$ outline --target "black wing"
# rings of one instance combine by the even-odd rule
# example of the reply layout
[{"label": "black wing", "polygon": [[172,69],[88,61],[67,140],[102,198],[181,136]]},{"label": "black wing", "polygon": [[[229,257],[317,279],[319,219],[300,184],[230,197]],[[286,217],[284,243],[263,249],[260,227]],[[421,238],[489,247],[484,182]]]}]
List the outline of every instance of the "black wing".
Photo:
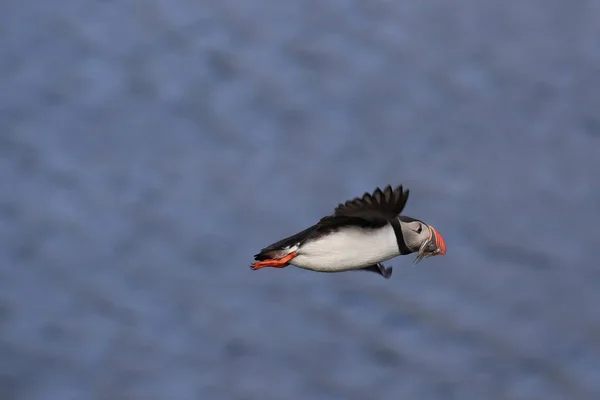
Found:
[{"label": "black wing", "polygon": [[389,279],[392,275],[393,270],[392,267],[385,267],[382,263],[378,263],[378,264],[371,265],[363,268],[361,270],[374,272],[382,276],[386,279]]},{"label": "black wing", "polygon": [[362,197],[358,197],[340,204],[336,207],[333,215],[323,218],[319,223],[324,226],[337,225],[348,225],[352,224],[367,227],[371,227],[375,228],[383,226],[390,221],[397,217],[403,210],[407,202],[409,195],[409,190],[404,190],[402,185],[398,186],[394,189],[389,185],[382,190],[377,187],[373,193],[365,193]]}]

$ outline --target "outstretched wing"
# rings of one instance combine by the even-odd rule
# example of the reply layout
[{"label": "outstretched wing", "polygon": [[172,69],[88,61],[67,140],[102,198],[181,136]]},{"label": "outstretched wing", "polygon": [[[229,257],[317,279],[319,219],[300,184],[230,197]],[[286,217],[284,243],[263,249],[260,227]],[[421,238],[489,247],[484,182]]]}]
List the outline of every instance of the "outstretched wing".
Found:
[{"label": "outstretched wing", "polygon": [[320,222],[325,225],[339,225],[354,224],[369,227],[381,227],[398,216],[404,208],[408,199],[409,194],[409,190],[404,190],[402,185],[398,186],[394,189],[389,185],[382,190],[377,187],[373,193],[365,193],[362,197],[358,197],[340,204],[335,209],[333,215],[323,218]]}]

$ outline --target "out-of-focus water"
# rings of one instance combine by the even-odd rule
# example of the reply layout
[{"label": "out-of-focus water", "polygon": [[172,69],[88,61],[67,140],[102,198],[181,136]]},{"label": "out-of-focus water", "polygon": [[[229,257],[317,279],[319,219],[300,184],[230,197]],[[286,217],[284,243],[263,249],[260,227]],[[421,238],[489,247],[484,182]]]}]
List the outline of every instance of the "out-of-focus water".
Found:
[{"label": "out-of-focus water", "polygon": [[[0,392],[1,400],[165,399],[348,399],[436,400],[555,399],[600,399],[600,265],[597,261],[600,232],[600,2],[532,0],[513,2],[452,1],[232,1],[152,0],[138,1],[4,1],[0,3]],[[251,256],[262,247],[308,226],[344,200],[389,183],[406,185],[412,193],[405,213],[435,225],[445,237],[449,253],[412,266],[412,256],[393,259],[394,274],[389,281],[370,273],[320,274],[293,268],[250,271]]]}]

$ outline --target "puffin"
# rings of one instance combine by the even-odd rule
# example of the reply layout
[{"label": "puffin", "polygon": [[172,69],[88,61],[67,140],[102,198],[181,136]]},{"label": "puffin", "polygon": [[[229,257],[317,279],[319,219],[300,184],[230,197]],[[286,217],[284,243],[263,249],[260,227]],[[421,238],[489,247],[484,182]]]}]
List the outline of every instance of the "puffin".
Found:
[{"label": "puffin", "polygon": [[446,254],[446,246],[444,238],[433,226],[422,221],[402,214],[409,196],[409,190],[400,185],[394,188],[388,184],[383,190],[378,187],[371,193],[365,192],[363,196],[354,198],[338,205],[332,214],[322,218],[315,224],[300,232],[280,240],[260,250],[254,257],[254,262],[250,265],[251,270],[258,270],[266,267],[283,268],[290,265],[311,271],[332,273],[348,271],[372,271],[388,279],[392,276],[392,268],[384,266],[384,262],[401,255],[416,254],[414,265],[426,258]]}]

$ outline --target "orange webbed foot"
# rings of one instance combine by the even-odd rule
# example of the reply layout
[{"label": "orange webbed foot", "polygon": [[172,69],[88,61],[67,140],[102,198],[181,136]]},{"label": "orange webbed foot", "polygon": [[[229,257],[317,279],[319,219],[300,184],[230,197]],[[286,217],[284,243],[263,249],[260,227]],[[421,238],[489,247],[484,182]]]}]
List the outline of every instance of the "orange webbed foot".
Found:
[{"label": "orange webbed foot", "polygon": [[278,259],[270,259],[262,261],[256,261],[249,267],[253,270],[257,270],[265,267],[282,268],[289,266],[289,261],[296,257],[297,253],[293,252],[283,257]]}]

